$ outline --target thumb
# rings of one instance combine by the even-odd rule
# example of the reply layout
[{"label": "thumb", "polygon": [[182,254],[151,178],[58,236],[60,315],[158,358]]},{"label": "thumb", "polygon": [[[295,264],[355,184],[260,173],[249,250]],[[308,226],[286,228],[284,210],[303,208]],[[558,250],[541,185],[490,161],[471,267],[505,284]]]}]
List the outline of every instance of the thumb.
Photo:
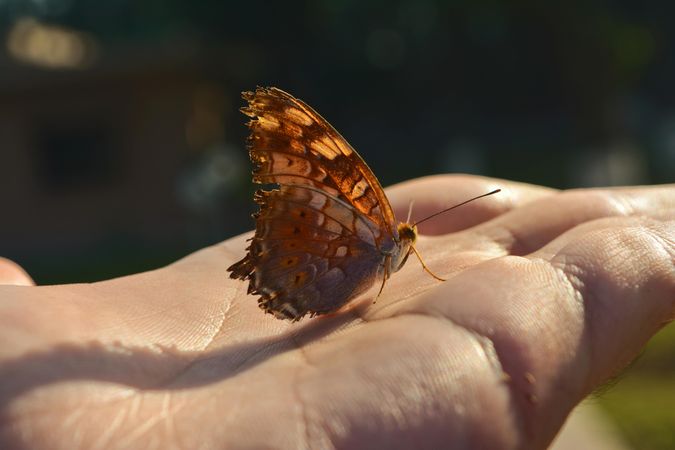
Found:
[{"label": "thumb", "polygon": [[5,285],[32,286],[35,284],[31,277],[16,263],[8,259],[0,257],[0,285],[4,284]]}]

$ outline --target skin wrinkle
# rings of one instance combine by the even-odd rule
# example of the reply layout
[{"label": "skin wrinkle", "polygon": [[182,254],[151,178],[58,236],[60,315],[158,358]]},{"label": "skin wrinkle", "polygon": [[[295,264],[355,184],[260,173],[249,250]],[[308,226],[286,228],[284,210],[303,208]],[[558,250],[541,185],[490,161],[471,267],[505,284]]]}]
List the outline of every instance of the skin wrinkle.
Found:
[{"label": "skin wrinkle", "polygon": [[143,397],[140,395],[136,395],[131,397],[131,404],[129,408],[129,419],[132,420],[136,420],[143,402]]},{"label": "skin wrinkle", "polygon": [[[191,368],[197,364],[219,357],[215,354],[214,356],[203,358],[196,356],[190,361],[186,362],[185,366],[176,370],[174,374],[170,375],[166,378],[155,385],[152,389],[161,389],[170,386],[178,380],[182,376],[189,372]],[[208,339],[207,344],[200,350],[204,352],[208,351],[220,335],[228,322],[228,313],[232,308],[232,303],[231,301],[227,303],[228,306],[221,313],[222,320],[218,328]],[[253,358],[254,358],[261,352],[268,350],[267,346],[262,348],[240,363],[239,367],[244,365]],[[160,351],[167,353],[165,348],[160,347]],[[243,289],[243,287],[237,287],[237,289]]]},{"label": "skin wrinkle", "polygon": [[[547,198],[533,201],[532,209],[540,203],[549,203],[554,202],[563,206],[569,203],[582,204],[598,203],[605,206],[595,209],[601,213],[597,218],[606,218],[629,217],[637,214],[629,199],[626,195],[601,190],[584,192],[574,191],[563,192]],[[489,233],[483,235],[503,248],[507,254],[522,255],[533,252],[547,243],[546,242],[535,245],[529,243],[504,223],[509,214],[508,211],[500,216],[496,224],[488,224]],[[560,230],[560,234],[578,225],[575,221]],[[583,202],[578,202],[577,197],[583,197]],[[507,235],[503,237],[498,237],[503,233]]]},{"label": "skin wrinkle", "polygon": [[163,397],[160,415],[163,419],[165,442],[171,442],[171,448],[181,449],[173,420],[172,401],[172,395],[171,391],[167,391]]},{"label": "skin wrinkle", "polygon": [[[303,433],[301,433],[305,440],[303,448],[324,448],[328,450],[336,447],[335,443],[331,440],[324,425],[319,423],[313,423],[309,417],[310,405],[303,399],[301,386],[303,386],[302,380],[305,378],[301,373],[308,370],[320,371],[320,367],[315,364],[308,355],[308,350],[305,345],[301,344],[298,340],[297,334],[292,334],[290,338],[294,345],[302,363],[298,368],[295,374],[293,386],[294,395],[300,408],[301,426]],[[322,437],[311,437],[315,433],[321,433]],[[314,442],[323,444],[320,447],[312,445]],[[328,442],[330,443],[330,447],[324,446]],[[315,413],[313,416],[318,417]]]},{"label": "skin wrinkle", "polygon": [[[256,359],[260,355],[275,350],[278,346],[281,354],[284,347],[288,347],[290,341],[288,338],[278,342],[272,342],[261,345],[261,347],[234,366],[228,369],[229,372],[235,373],[239,373],[240,369]],[[151,389],[155,390],[169,387],[178,381],[181,376],[187,373],[198,364],[200,364],[211,361],[217,361],[223,358],[221,354],[214,354],[203,357],[196,357],[183,369],[169,380],[158,384],[152,387]]]},{"label": "skin wrinkle", "polygon": [[[134,390],[130,395],[122,396],[117,398],[108,400],[103,404],[98,405],[99,408],[105,408],[118,404],[131,399],[132,403],[129,408],[122,408],[119,415],[128,416],[129,421],[133,421],[136,417],[139,409],[143,400],[143,396],[138,390]],[[20,415],[12,415],[12,423],[4,420],[0,421],[0,428],[11,428],[15,427],[17,422],[30,420],[34,421],[37,415],[49,417],[50,416],[63,416],[65,412],[58,410],[49,411],[47,410],[32,410]],[[86,409],[92,405],[78,406],[75,410]],[[74,424],[76,430],[78,424]],[[70,419],[74,421],[78,419]],[[73,435],[77,434],[73,431]],[[105,447],[104,444],[101,448]]]},{"label": "skin wrinkle", "polygon": [[136,440],[136,442],[140,439],[146,434],[154,427],[158,425],[162,419],[162,416],[158,414],[158,415],[149,418],[134,429],[131,429],[129,433],[121,437],[120,438],[118,448],[132,448]]},{"label": "skin wrinkle", "polygon": [[[600,301],[600,298],[597,293],[589,284],[586,280],[593,278],[594,274],[590,274],[585,270],[581,264],[571,261],[570,258],[568,245],[557,252],[551,260],[551,266],[561,274],[563,279],[567,281],[567,286],[572,289],[575,295],[583,304],[586,318],[584,322],[589,338],[588,352],[590,357],[590,362],[595,361],[596,352],[594,343],[597,342],[596,331],[592,325],[597,322],[594,318],[597,314],[597,307],[605,303]],[[587,384],[591,383],[590,376],[587,376]],[[593,308],[589,307],[590,303],[597,306]],[[585,392],[589,391],[588,387],[585,387]],[[578,239],[573,242],[580,242]]]},{"label": "skin wrinkle", "polygon": [[619,217],[624,216],[628,205],[623,201],[618,198],[618,194],[613,194],[603,188],[598,189],[562,191],[557,197],[561,206],[566,206],[570,204],[577,205],[583,205],[579,210],[582,214],[592,210],[591,217]]},{"label": "skin wrinkle", "polygon": [[91,446],[92,450],[102,449],[106,448],[111,441],[116,430],[120,427],[124,420],[129,414],[129,408],[121,408],[103,432],[94,442]]},{"label": "skin wrinkle", "polygon": [[[5,427],[14,427],[18,422],[27,420],[26,415],[37,415],[49,417],[54,415],[58,416],[62,416],[65,412],[52,409],[38,410],[32,410],[25,414],[17,415],[12,415],[12,422],[4,420],[0,422],[0,428]],[[127,409],[123,408],[120,414],[125,415],[124,411],[129,411],[129,419],[133,420],[135,413],[134,406],[139,405],[142,400],[142,396],[136,392],[131,399],[138,399]],[[125,401],[129,400],[128,396],[113,399],[102,404],[96,405],[99,408],[106,408]],[[76,430],[79,424],[74,423],[83,415],[80,413],[76,413],[76,418],[69,418]],[[78,407],[76,410],[84,410],[93,406],[90,404]],[[67,424],[63,424],[64,428]],[[73,435],[77,434],[75,431]]]},{"label": "skin wrinkle", "polygon": [[[31,415],[46,417],[53,415],[61,416],[64,412],[49,408],[39,409],[35,408],[21,414],[12,413],[11,419],[16,421],[27,420],[26,416],[33,416]],[[132,398],[138,397],[139,391],[134,388],[128,387],[123,394],[115,398],[107,400],[103,403],[100,403],[95,406],[105,407],[126,401]],[[0,428],[2,427],[11,425],[10,423],[2,420],[0,420]],[[93,404],[87,404],[82,407],[91,407]]]},{"label": "skin wrinkle", "polygon": [[[518,236],[518,234],[504,223],[501,223],[496,226],[492,226],[488,229],[488,233],[481,234],[486,238],[497,246],[500,251],[498,256],[510,255],[521,256],[531,252],[533,246],[525,244],[525,239]],[[500,237],[500,236],[503,232],[506,236]]]},{"label": "skin wrinkle", "polygon": [[[497,350],[496,344],[490,336],[468,326],[459,323],[433,308],[428,308],[423,312],[407,311],[387,318],[377,319],[380,320],[391,320],[400,317],[416,317],[438,321],[446,325],[449,325],[464,332],[482,351],[486,360],[495,376],[496,385],[502,387],[505,374],[513,380],[513,375],[504,369],[503,358],[502,354]],[[522,404],[516,400],[518,393],[521,397],[526,393],[522,392],[519,393],[517,388],[511,382],[506,383],[509,396],[509,403],[514,406],[511,410],[515,413],[513,418],[512,425],[515,425],[514,434],[520,438],[530,435],[531,431],[526,418],[527,414],[522,408]],[[486,348],[493,349],[487,352]],[[474,448],[471,444],[468,448]],[[478,443],[480,449],[481,443]]]},{"label": "skin wrinkle", "polygon": [[301,429],[297,436],[302,436],[304,441],[297,448],[308,449],[313,448],[311,444],[313,441],[310,435],[310,424],[307,411],[308,410],[308,406],[302,398],[300,384],[301,386],[302,372],[308,368],[314,368],[301,346],[300,347],[292,336],[292,339],[295,344],[298,354],[302,363],[298,365],[293,377],[292,388],[294,398],[299,410],[298,428]]},{"label": "skin wrinkle", "polygon": [[[643,230],[646,238],[655,243],[656,248],[662,250],[664,254],[671,258],[671,278],[673,282],[671,287],[675,295],[675,239],[671,241],[665,236],[660,236],[654,229],[654,225],[661,225],[661,223],[654,223],[654,221],[650,221],[649,226],[644,226]],[[674,294],[671,304],[671,320],[675,318],[675,296]],[[668,221],[667,224],[675,230],[675,221]]]},{"label": "skin wrinkle", "polygon": [[[580,377],[588,383],[590,379],[591,367],[591,363],[594,359],[593,346],[589,342],[583,343],[593,337],[593,329],[592,325],[593,321],[591,317],[592,309],[587,307],[588,296],[584,296],[585,286],[581,277],[575,273],[581,273],[581,269],[576,265],[562,264],[562,267],[557,267],[555,263],[541,260],[546,266],[550,268],[557,278],[567,289],[571,294],[565,299],[570,298],[576,302],[577,311],[581,315],[583,323],[583,333],[578,347],[585,350],[585,358],[584,364],[576,364],[574,370],[578,372],[584,366],[586,374]],[[556,387],[554,391],[563,391],[569,393],[569,397],[575,398],[580,396],[578,389],[573,389],[574,380],[569,380],[566,384],[563,379],[555,380]],[[591,390],[585,385],[581,391],[585,393]],[[572,272],[568,271],[571,266],[578,270]]]},{"label": "skin wrinkle", "polygon": [[[569,251],[569,246],[581,242],[582,239],[592,237],[594,233],[602,232],[604,236],[614,228],[635,243],[642,241],[646,231],[648,236],[653,234],[653,230],[644,226],[635,226],[627,229],[612,227],[599,230],[594,230],[577,239],[557,252],[551,261],[551,265],[561,273],[568,282],[569,286],[581,295],[585,309],[586,318],[584,322],[590,340],[588,347],[591,362],[595,361],[596,349],[598,340],[597,333],[592,326],[597,320],[592,317],[599,316],[598,308],[611,308],[613,304],[609,303],[606,295],[600,295],[594,286],[607,280],[612,281],[612,277],[608,278],[603,274],[591,273],[583,268],[583,264],[573,262],[568,259],[570,255],[565,253]],[[620,279],[612,283],[612,286],[621,290],[634,289],[634,286],[625,285]],[[588,375],[586,384],[595,384]],[[592,388],[585,386],[585,392],[590,392]],[[603,243],[600,249],[607,247],[607,243]],[[589,374],[595,372],[591,369]],[[640,231],[636,236],[635,231]],[[609,249],[614,248],[609,245]]]},{"label": "skin wrinkle", "polygon": [[235,422],[238,408],[239,408],[244,400],[244,396],[240,393],[237,397],[236,402],[232,402],[228,405],[228,409],[225,413],[220,416],[220,423],[223,427],[227,426],[231,427],[233,422]]},{"label": "skin wrinkle", "polygon": [[[152,311],[135,312],[131,318],[131,322],[118,321],[113,325],[99,328],[99,330],[113,332],[125,329],[123,327],[135,326],[132,324],[145,323],[153,323],[152,319],[170,317],[178,318],[182,317],[182,313],[179,309],[183,306],[174,304],[163,307],[155,306]],[[107,281],[100,284],[90,285],[93,294],[103,299],[111,285]],[[213,338],[218,335],[225,321],[225,317],[232,305],[229,301],[223,308],[220,304],[221,310],[217,315],[223,318],[219,329],[215,331],[209,340],[207,346],[212,342]],[[147,273],[154,282],[154,270]],[[116,284],[125,277],[113,280]],[[199,327],[202,329],[211,327]],[[175,267],[173,263],[170,267]],[[180,311],[177,313],[174,311]]]},{"label": "skin wrinkle", "polygon": [[167,411],[170,423],[170,428],[167,424],[167,430],[172,432],[174,447],[178,449],[189,448],[182,444],[181,436],[175,424],[175,418],[178,412],[184,409],[185,405],[185,401],[177,403],[175,400],[175,394],[169,392],[170,398],[170,407]]},{"label": "skin wrinkle", "polygon": [[63,428],[65,428],[69,427],[77,422],[84,413],[85,413],[86,409],[84,406],[79,406],[74,410],[67,415],[67,419],[62,424]]},{"label": "skin wrinkle", "polygon": [[318,369],[310,360],[303,345],[298,342],[296,334],[292,334],[289,338],[294,345],[302,363],[297,369],[294,375],[293,392],[297,403],[300,409],[300,418],[299,425],[302,430],[300,435],[304,436],[304,442],[302,448],[313,448],[310,444],[313,442],[310,435],[310,425],[307,412],[308,406],[303,400],[300,389],[300,381],[302,378],[302,373],[305,367],[311,369]]},{"label": "skin wrinkle", "polygon": [[[666,255],[671,258],[674,272],[675,270],[675,239],[669,240],[664,236],[660,236],[650,227],[643,227],[647,233],[647,237],[651,239],[658,244]],[[675,220],[671,223],[675,228]]]},{"label": "skin wrinkle", "polygon": [[608,202],[613,210],[619,214],[616,215],[623,216],[631,216],[636,214],[635,208],[633,206],[630,197],[620,193],[613,193],[609,191],[602,191],[605,195]]},{"label": "skin wrinkle", "polygon": [[650,212],[649,216],[654,218],[657,211],[666,211],[670,213],[663,217],[672,217],[672,213],[675,202],[672,201],[672,194],[664,191],[662,194],[660,189],[650,198],[636,195],[635,191],[622,189],[617,191],[604,190],[600,191],[605,194],[607,200],[611,205],[614,210],[618,212],[620,216],[630,217],[643,215],[648,211]]},{"label": "skin wrinkle", "polygon": [[[228,322],[228,314],[232,309],[232,301],[229,301],[224,309],[220,311],[221,323],[218,328],[212,335],[209,339],[205,346],[203,347],[202,351],[208,351],[216,340],[221,334],[226,327],[226,323]],[[243,290],[243,286],[237,288]]]}]

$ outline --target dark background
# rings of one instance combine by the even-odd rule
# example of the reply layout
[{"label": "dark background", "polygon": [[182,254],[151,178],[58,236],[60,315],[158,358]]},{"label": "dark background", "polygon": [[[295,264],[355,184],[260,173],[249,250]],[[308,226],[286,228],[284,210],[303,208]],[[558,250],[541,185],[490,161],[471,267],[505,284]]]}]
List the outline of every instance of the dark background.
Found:
[{"label": "dark background", "polygon": [[[469,172],[563,188],[586,186],[674,182],[675,170],[675,2],[572,0],[566,2],[462,0],[255,2],[152,0],[0,0],[0,254],[21,263],[39,284],[93,281],[161,266],[192,251],[252,228],[250,167],[243,144],[246,132],[239,93],[259,85],[275,85],[308,102],[330,121],[362,155],[385,185],[432,173]],[[638,448],[673,448],[675,444],[675,374],[673,351],[675,333],[670,332],[644,361],[639,377],[605,398],[605,405]]]},{"label": "dark background", "polygon": [[84,0],[0,0],[0,198],[3,208],[0,253],[23,264],[39,283],[90,281],[159,266],[189,252],[251,228],[250,170],[243,144],[246,132],[239,93],[259,85],[276,85],[309,102],[351,141],[386,185],[426,174],[445,172],[471,172],[558,187],[666,182],[675,180],[675,26],[675,4],[666,2],[626,2],[575,1],[557,4],[537,1],[337,1],[275,2]]}]

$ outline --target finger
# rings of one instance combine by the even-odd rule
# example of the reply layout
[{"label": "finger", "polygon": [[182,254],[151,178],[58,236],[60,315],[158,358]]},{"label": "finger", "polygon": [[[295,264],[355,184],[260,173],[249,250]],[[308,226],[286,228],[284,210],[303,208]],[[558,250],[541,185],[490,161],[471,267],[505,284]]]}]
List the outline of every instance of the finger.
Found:
[{"label": "finger", "polygon": [[31,277],[26,272],[23,268],[14,262],[8,259],[0,257],[0,284],[8,285],[31,286],[35,284]]},{"label": "finger", "polygon": [[[628,227],[623,219],[569,239],[564,234],[560,239],[567,242],[546,260],[537,255],[523,258],[510,256],[487,261],[463,272],[418,299],[393,306],[395,316],[423,315],[449,319],[451,325],[468,331],[495,355],[495,364],[508,375],[507,387],[516,412],[521,434],[534,438],[533,448],[544,447],[552,438],[574,405],[631,361],[654,333],[675,316],[675,221],[660,221],[636,217]],[[494,385],[496,396],[501,386]]]},{"label": "finger", "polygon": [[605,189],[583,189],[566,191],[535,200],[518,209],[507,213],[471,231],[476,233],[475,240],[481,242],[495,242],[504,254],[521,255],[532,253],[567,231],[581,224],[601,218],[614,217],[645,216],[655,218],[675,219],[675,185],[666,186]]},{"label": "finger", "polygon": [[[487,199],[481,200],[464,205],[461,212],[448,214],[431,220],[420,225],[420,233],[426,235],[439,235],[461,230],[474,226],[535,200],[552,195],[559,191],[549,188],[505,180],[469,175],[436,175],[403,182],[387,188],[387,196],[398,220],[406,220],[411,200],[413,203],[413,219],[418,220],[473,197],[499,188],[503,191]],[[249,243],[245,241],[252,234],[249,232],[220,243],[211,249],[224,249],[236,256],[242,254]]]},{"label": "finger", "polygon": [[548,196],[556,191],[549,188],[504,180],[468,175],[437,175],[403,182],[387,189],[387,194],[398,220],[403,221],[407,217],[410,201],[414,201],[412,220],[417,221],[476,196],[487,193],[495,189],[503,189],[500,193],[462,206],[460,210],[451,212],[429,220],[420,226],[420,234],[437,235],[462,230],[491,219],[510,210],[523,205],[535,199]]},{"label": "finger", "polygon": [[550,265],[564,276],[567,282],[584,302],[588,353],[593,356],[588,384],[590,390],[628,364],[658,329],[675,317],[675,221],[659,221],[642,218],[626,218],[600,221],[594,230],[590,225],[586,234],[577,233],[573,236],[563,236],[530,258],[549,253]]}]

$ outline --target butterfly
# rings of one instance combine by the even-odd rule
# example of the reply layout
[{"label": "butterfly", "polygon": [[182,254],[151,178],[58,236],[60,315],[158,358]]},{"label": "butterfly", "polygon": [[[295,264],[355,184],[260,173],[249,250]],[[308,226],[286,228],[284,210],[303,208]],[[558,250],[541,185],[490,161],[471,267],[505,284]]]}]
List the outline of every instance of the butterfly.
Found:
[{"label": "butterfly", "polygon": [[[280,319],[298,320],[308,314],[312,316],[334,312],[381,280],[380,292],[389,276],[404,266],[410,253],[416,252],[417,227],[407,221],[397,223],[391,206],[379,181],[358,153],[329,123],[307,104],[280,89],[258,87],[255,92],[243,92],[242,97],[249,104],[240,110],[252,119],[247,124],[250,129],[247,145],[254,167],[252,181],[272,189],[259,189],[253,197],[260,210],[253,215],[256,227],[245,257],[228,268],[231,278],[249,280],[248,293],[259,295],[258,304],[265,311]],[[424,269],[440,280],[428,270],[420,258]]]}]

